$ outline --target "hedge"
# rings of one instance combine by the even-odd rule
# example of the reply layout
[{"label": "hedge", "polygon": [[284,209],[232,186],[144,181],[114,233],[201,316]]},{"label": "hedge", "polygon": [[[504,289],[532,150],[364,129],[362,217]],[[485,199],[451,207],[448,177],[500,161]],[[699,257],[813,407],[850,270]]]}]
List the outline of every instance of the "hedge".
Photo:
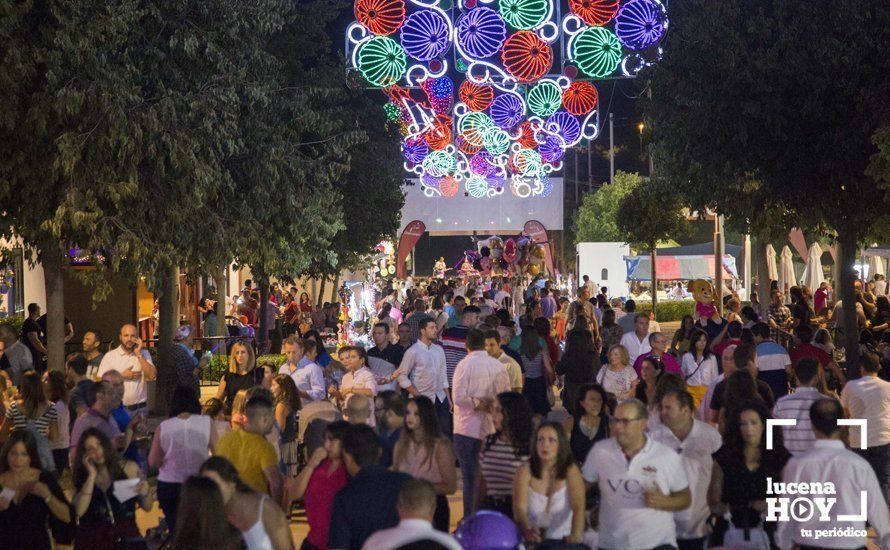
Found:
[{"label": "hedge", "polygon": [[24,322],[24,317],[18,316],[11,316],[9,317],[0,318],[0,324],[9,325],[13,327],[19,336]]},{"label": "hedge", "polygon": [[[695,304],[695,300],[672,300],[670,301],[661,301],[657,302],[656,319],[659,322],[681,321],[684,315],[693,315]],[[636,312],[651,312],[651,300],[644,302],[637,302]]]},{"label": "hedge", "polygon": [[[209,366],[201,371],[201,382],[218,382],[221,378],[223,373],[227,371],[229,367],[229,360],[228,355],[214,355],[211,359]],[[270,354],[257,357],[256,362],[258,366],[268,362],[272,364],[276,372],[280,366],[284,363],[286,357],[282,354]]]}]

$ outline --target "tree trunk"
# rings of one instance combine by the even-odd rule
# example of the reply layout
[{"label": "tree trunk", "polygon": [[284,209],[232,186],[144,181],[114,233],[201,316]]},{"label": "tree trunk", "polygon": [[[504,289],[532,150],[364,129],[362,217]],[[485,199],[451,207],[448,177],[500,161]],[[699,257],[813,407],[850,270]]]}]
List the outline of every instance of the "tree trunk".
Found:
[{"label": "tree trunk", "polygon": [[332,296],[331,303],[338,303],[338,294],[340,281],[340,277],[338,274],[334,280],[332,291]]},{"label": "tree trunk", "polygon": [[269,297],[269,282],[268,277],[262,268],[250,266],[255,277],[255,281],[260,291],[260,301],[258,325],[257,336],[257,343],[260,354],[266,354],[269,348],[269,332],[270,328],[267,321],[267,316]]},{"label": "tree trunk", "polygon": [[657,267],[656,269],[657,251],[656,244],[654,241],[651,246],[651,291],[652,311],[655,316],[657,322]]},{"label": "tree trunk", "polygon": [[153,409],[154,413],[166,417],[170,399],[176,386],[176,380],[171,361],[171,354],[174,334],[179,325],[179,269],[176,265],[162,271],[159,292],[159,323],[157,349],[157,379],[155,387],[155,401]]},{"label": "tree trunk", "polygon": [[758,298],[761,304],[759,314],[763,320],[767,319],[770,300],[769,293],[770,283],[770,279],[767,266],[767,248],[768,244],[765,238],[759,237],[756,240],[756,263],[758,278],[757,286]]},{"label": "tree trunk", "polygon": [[63,272],[62,257],[59,247],[54,244],[50,244],[39,254],[39,260],[44,270],[44,277],[46,298],[47,332],[46,336],[47,346],[47,361],[48,369],[65,372],[65,324]]},{"label": "tree trunk", "polygon": [[856,228],[852,226],[838,228],[838,251],[840,298],[843,302],[842,314],[845,337],[842,342],[836,342],[837,345],[842,345],[845,349],[847,379],[860,378],[859,359],[859,338],[858,321],[855,308],[854,273],[853,267],[857,252],[856,244],[858,239]]},{"label": "tree trunk", "polygon": [[326,287],[327,282],[327,278],[325,275],[321,280],[321,284],[318,292],[317,299],[317,305],[322,305],[324,292]]},{"label": "tree trunk", "polygon": [[[222,266],[213,270],[212,276],[216,284],[217,290],[217,300],[215,308],[217,318],[215,334],[218,336],[223,336],[227,335],[226,320],[226,298],[229,292],[228,285],[228,278],[226,270],[226,266]],[[216,346],[219,342],[213,342],[212,346]]]}]

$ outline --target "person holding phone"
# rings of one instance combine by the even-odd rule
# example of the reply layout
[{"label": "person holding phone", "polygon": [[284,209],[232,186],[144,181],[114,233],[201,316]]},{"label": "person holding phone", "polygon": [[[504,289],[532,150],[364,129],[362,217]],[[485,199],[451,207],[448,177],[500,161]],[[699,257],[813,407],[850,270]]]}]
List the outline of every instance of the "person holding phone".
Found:
[{"label": "person holding phone", "polygon": [[147,381],[156,379],[157,371],[147,350],[143,349],[143,343],[135,326],[131,324],[124,324],[119,333],[120,346],[105,354],[99,368],[99,377],[112,369],[118,372],[124,377],[124,389],[123,404],[131,415],[140,414],[147,411]]}]

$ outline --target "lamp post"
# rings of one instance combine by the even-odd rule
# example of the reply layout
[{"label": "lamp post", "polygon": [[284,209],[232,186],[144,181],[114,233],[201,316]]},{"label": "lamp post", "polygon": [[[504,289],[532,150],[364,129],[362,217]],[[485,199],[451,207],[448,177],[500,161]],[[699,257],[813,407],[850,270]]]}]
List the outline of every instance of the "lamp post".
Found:
[{"label": "lamp post", "polygon": [[640,122],[637,126],[639,135],[640,147],[640,153],[642,156],[643,150],[643,145],[642,141],[643,133],[645,127],[644,123]]}]

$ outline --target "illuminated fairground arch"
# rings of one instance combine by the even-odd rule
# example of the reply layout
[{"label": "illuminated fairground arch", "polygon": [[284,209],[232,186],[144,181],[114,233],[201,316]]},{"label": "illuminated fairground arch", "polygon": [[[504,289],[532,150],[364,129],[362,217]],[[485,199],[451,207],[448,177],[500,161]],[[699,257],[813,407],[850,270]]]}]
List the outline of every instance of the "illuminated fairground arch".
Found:
[{"label": "illuminated fairground arch", "polygon": [[667,9],[657,0],[355,0],[355,19],[346,32],[347,79],[352,86],[382,89],[387,99],[383,107],[390,123],[400,130],[405,170],[417,178],[426,198],[449,199],[467,196],[477,199],[493,199],[508,193],[521,198],[544,197],[553,186],[552,175],[560,171],[566,148],[597,138],[600,131],[598,80],[633,77],[661,57],[660,45],[668,29]]}]

